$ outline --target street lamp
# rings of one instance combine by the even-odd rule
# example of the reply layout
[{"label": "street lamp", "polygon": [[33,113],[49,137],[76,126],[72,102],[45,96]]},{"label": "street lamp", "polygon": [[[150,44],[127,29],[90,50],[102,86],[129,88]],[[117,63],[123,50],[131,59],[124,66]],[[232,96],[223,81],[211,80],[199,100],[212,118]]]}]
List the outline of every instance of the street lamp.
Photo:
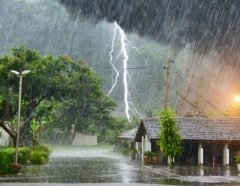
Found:
[{"label": "street lamp", "polygon": [[19,96],[18,111],[18,117],[17,130],[17,134],[16,149],[16,157],[15,162],[17,165],[18,157],[18,148],[20,132],[19,128],[20,122],[20,117],[21,101],[22,85],[22,79],[23,75],[27,74],[31,71],[29,70],[25,70],[19,73],[19,72],[13,70],[9,70],[13,73],[17,75],[17,77],[21,78],[20,79],[19,84]]}]

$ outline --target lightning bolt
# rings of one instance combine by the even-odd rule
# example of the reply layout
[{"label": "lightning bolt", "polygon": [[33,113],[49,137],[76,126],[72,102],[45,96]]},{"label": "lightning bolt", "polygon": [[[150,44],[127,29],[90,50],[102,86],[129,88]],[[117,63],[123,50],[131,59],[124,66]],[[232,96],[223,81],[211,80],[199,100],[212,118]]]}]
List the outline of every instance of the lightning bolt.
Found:
[{"label": "lightning bolt", "polygon": [[[116,75],[114,83],[112,86],[112,87],[107,95],[109,96],[113,90],[116,85],[118,77],[119,77],[119,73],[116,68],[112,62],[113,58],[112,54],[114,50],[114,46],[116,35],[116,31],[117,27],[115,27],[114,30],[114,35],[112,40],[112,44],[110,54],[110,60],[109,62],[113,68],[116,73]],[[120,53],[118,56],[119,56],[122,54]]]},{"label": "lightning bolt", "polygon": [[[122,53],[124,57],[123,64],[123,75],[124,91],[124,95],[125,111],[127,119],[130,121],[129,111],[131,111],[137,113],[141,118],[141,115],[130,101],[130,97],[128,89],[128,86],[127,77],[131,78],[130,77],[129,73],[128,75],[127,66],[128,56],[126,48],[127,45],[130,45],[130,46],[138,51],[138,48],[135,47],[130,44],[132,43],[128,40],[124,32],[119,25],[115,22],[114,24],[115,26],[114,31],[114,35],[112,40],[112,44],[110,54],[110,60],[109,62],[113,68],[116,73],[116,75],[114,83],[108,94],[108,97],[116,85],[118,77],[119,77],[119,73],[116,68],[112,62],[113,58],[112,54],[114,50],[114,46],[116,35],[116,31],[118,28],[121,38],[121,50],[117,57],[115,61],[116,61],[118,57],[119,57]],[[131,109],[129,105],[131,105],[132,106],[134,110]]]}]

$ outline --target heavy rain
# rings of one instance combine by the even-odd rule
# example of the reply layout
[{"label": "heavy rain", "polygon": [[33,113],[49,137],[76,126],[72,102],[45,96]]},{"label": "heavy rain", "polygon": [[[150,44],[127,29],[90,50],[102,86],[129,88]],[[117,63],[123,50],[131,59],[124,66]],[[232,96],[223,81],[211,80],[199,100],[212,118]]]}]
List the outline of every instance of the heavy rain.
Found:
[{"label": "heavy rain", "polygon": [[[240,161],[240,140],[239,127],[240,105],[239,100],[240,92],[238,76],[240,71],[239,51],[240,17],[240,0],[152,0],[146,1],[118,0],[0,0],[0,73],[1,77],[0,108],[0,157],[4,163],[0,164],[0,184],[13,185],[17,184],[44,183],[114,184],[145,185],[234,185],[240,183],[240,166],[238,173],[237,165]],[[167,133],[172,127],[164,128],[164,112],[171,116],[174,134]],[[164,144],[172,136],[177,145],[170,141],[174,154],[166,153]],[[37,151],[46,145],[50,147],[48,157]],[[149,163],[143,162],[149,150],[152,154]],[[154,162],[154,154],[158,156],[158,162]],[[18,165],[22,166],[20,171],[15,171]],[[8,160],[11,164],[5,165]],[[5,153],[11,158],[7,159]]]}]

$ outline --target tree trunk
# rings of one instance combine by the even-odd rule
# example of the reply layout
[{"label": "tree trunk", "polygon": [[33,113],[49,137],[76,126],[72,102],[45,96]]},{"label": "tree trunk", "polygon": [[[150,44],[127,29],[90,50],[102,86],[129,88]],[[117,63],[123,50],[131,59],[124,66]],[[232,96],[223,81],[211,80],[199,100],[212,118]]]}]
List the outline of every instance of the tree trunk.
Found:
[{"label": "tree trunk", "polygon": [[[0,127],[2,127],[4,131],[8,133],[8,135],[12,138],[13,142],[13,145],[15,148],[17,139],[17,134],[15,134],[11,128],[11,126],[10,127],[9,129],[4,123],[4,121],[0,121]],[[10,125],[12,124],[10,121]]]},{"label": "tree trunk", "polygon": [[169,160],[170,158],[170,169],[173,169],[174,167],[174,158],[170,157]]},{"label": "tree trunk", "polygon": [[17,135],[13,136],[15,137],[11,137],[13,141],[13,147],[16,147],[17,137]]}]

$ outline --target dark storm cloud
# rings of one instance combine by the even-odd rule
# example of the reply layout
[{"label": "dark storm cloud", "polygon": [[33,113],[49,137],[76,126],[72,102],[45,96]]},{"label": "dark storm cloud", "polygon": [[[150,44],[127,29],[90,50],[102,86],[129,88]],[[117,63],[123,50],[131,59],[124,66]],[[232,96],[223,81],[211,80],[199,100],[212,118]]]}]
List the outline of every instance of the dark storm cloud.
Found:
[{"label": "dark storm cloud", "polygon": [[189,43],[199,51],[205,51],[214,49],[221,53],[230,52],[235,52],[240,46],[238,39],[240,35],[240,0],[59,0],[68,10],[72,15],[81,17],[96,22],[105,19],[110,22],[116,21],[124,30],[137,33],[142,36],[149,36],[158,41],[165,44],[170,44],[176,47],[182,48]]}]

